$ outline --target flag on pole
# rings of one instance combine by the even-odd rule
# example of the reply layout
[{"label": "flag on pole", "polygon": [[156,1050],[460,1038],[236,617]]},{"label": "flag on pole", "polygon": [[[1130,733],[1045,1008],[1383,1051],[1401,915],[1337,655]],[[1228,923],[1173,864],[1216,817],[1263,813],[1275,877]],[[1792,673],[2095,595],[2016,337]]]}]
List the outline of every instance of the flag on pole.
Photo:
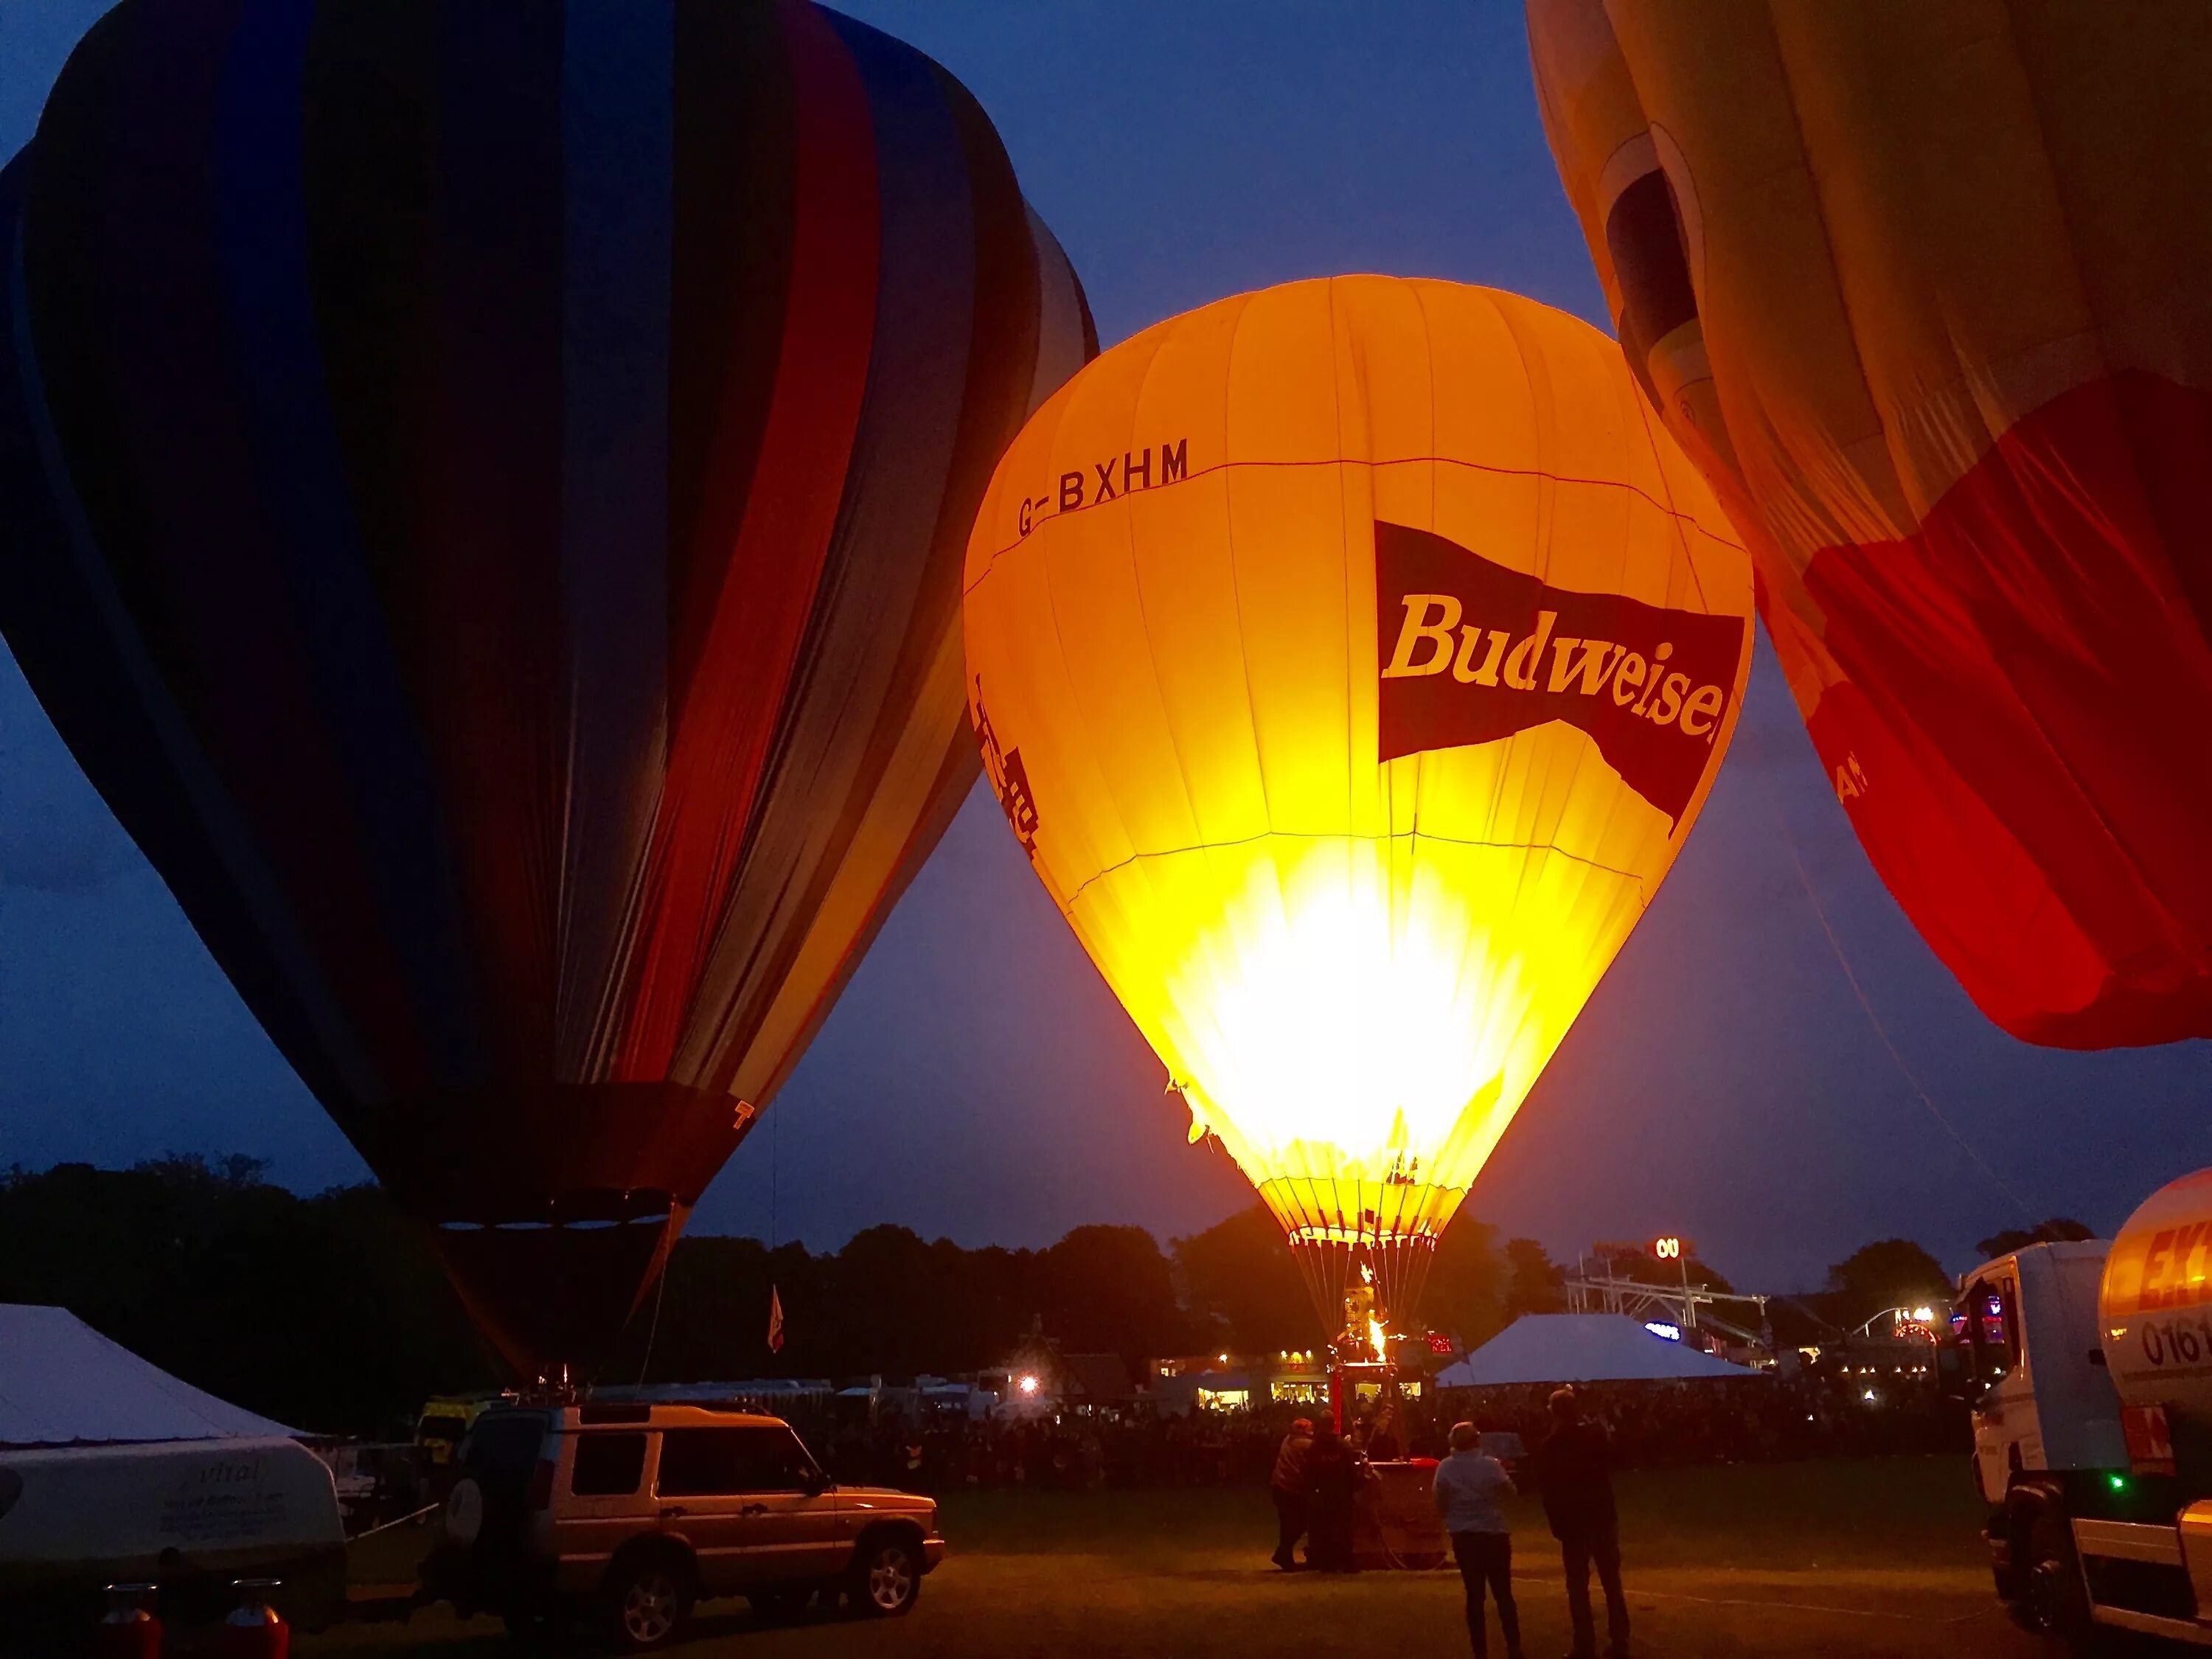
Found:
[{"label": "flag on pole", "polygon": [[772,1352],[781,1352],[784,1340],[784,1316],[777,1288],[772,1285],[767,1332],[767,1345]]}]

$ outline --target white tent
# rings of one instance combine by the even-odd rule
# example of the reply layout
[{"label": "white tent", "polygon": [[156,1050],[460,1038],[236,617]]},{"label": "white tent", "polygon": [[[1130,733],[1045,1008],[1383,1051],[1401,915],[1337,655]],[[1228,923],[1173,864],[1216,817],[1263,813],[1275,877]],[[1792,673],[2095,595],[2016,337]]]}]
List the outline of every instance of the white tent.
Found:
[{"label": "white tent", "polygon": [[1714,1358],[1686,1344],[1656,1334],[1632,1318],[1614,1314],[1525,1315],[1479,1349],[1435,1375],[1437,1387],[1451,1388],[1626,1380],[1658,1380],[1758,1377],[1765,1374]]},{"label": "white tent", "polygon": [[296,1436],[299,1431],[238,1407],[185,1383],[98,1334],[62,1307],[0,1304],[0,1447],[76,1445]]}]

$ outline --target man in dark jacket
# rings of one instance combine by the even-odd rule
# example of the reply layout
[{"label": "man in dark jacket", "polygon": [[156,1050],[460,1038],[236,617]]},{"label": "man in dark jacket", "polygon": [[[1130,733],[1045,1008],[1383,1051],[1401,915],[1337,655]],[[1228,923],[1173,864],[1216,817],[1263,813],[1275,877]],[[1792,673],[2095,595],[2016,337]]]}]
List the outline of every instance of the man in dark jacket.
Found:
[{"label": "man in dark jacket", "polygon": [[1285,1571],[1297,1568],[1296,1547],[1306,1530],[1309,1501],[1307,1489],[1307,1459],[1313,1440],[1313,1424],[1303,1417],[1294,1421],[1282,1443],[1271,1475],[1271,1493],[1279,1517],[1279,1541],[1272,1559]]},{"label": "man in dark jacket", "polygon": [[1308,1561],[1314,1569],[1325,1573],[1354,1572],[1353,1542],[1356,1496],[1363,1472],[1356,1454],[1332,1429],[1324,1426],[1316,1431],[1306,1458],[1309,1528]]},{"label": "man in dark jacket", "polygon": [[1551,1530],[1561,1546],[1575,1659],[1592,1659],[1596,1650],[1588,1582],[1592,1565],[1595,1565],[1607,1603],[1608,1655],[1626,1656],[1630,1626],[1621,1582],[1609,1440],[1602,1425],[1583,1419],[1573,1389],[1563,1387],[1549,1397],[1552,1431],[1534,1454],[1534,1469]]}]

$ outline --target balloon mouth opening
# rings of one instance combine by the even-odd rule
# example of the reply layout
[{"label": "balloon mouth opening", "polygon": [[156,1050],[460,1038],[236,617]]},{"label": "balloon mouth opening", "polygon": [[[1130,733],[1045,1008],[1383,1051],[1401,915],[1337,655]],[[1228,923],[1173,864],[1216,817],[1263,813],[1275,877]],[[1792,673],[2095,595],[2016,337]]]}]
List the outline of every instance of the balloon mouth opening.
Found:
[{"label": "balloon mouth opening", "polygon": [[1291,1245],[1369,1246],[1379,1250],[1388,1247],[1435,1249],[1440,1235],[1425,1224],[1386,1233],[1371,1225],[1364,1227],[1325,1224],[1298,1224],[1286,1229]]},{"label": "balloon mouth opening", "polygon": [[688,1206],[671,1193],[653,1189],[624,1190],[593,1189],[562,1194],[536,1205],[506,1212],[449,1216],[432,1223],[437,1231],[447,1233],[599,1231],[627,1227],[662,1227],[684,1214]]},{"label": "balloon mouth opening", "polygon": [[437,1255],[464,1304],[519,1377],[554,1377],[564,1365],[571,1375],[592,1376],[661,1273],[689,1211],[679,1197],[659,1188],[568,1191],[555,1196],[484,1205],[470,1214],[445,1206],[428,1232]]}]

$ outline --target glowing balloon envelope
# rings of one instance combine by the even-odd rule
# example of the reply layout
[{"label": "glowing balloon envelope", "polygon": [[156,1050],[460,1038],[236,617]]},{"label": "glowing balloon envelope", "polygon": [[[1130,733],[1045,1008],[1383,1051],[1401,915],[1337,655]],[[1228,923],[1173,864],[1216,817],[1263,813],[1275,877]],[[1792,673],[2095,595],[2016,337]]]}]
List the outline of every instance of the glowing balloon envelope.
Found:
[{"label": "glowing balloon envelope", "polygon": [[2212,10],[2203,7],[2017,3],[1625,5],[1597,0],[1528,0],[1528,27],[1545,123],[1632,364],[1657,411],[1715,486],[1758,564],[1762,612],[1825,771],[1877,871],[1936,952],[1991,1020],[2026,1040],[2087,1048],[2212,1033],[2212,772],[2202,757],[2212,713],[2212,577],[2204,480],[2212,470],[2212,135],[2201,107],[2212,72]]},{"label": "glowing balloon envelope", "polygon": [[1297,283],[1219,302],[1152,328],[1099,357],[1037,412],[999,466],[968,549],[965,622],[970,708],[998,796],[1044,884],[1190,1105],[1193,1137],[1216,1136],[1286,1229],[1331,1330],[1347,1283],[1371,1272],[1392,1314],[1409,1316],[1434,1243],[1671,864],[1725,750],[1749,666],[1750,568],[1705,486],[1652,420],[1611,341],[1559,312],[1489,289],[1368,276]]},{"label": "glowing balloon envelope", "polygon": [[651,0],[412,6],[374,0],[126,0],[95,26],[62,76],[31,147],[0,176],[0,627],[61,733],[275,1041],[402,1205],[428,1223],[473,1311],[524,1370],[586,1357],[617,1330],[696,1200],[791,1069],[974,775],[957,634],[960,549],[992,465],[1025,415],[1095,344],[1079,285],[1024,200],[990,121],[944,70],[901,43],[815,5]]}]

